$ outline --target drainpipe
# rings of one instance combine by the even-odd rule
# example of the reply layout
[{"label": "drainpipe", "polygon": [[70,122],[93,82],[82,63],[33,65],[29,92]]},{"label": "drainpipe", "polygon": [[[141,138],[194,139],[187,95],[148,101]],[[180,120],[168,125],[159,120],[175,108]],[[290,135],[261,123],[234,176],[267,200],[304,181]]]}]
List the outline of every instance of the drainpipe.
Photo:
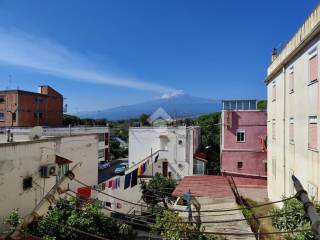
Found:
[{"label": "drainpipe", "polygon": [[284,96],[284,100],[283,117],[283,153],[283,164],[284,186],[284,190],[283,195],[286,196],[286,160],[286,134],[285,136],[286,130],[286,92],[287,94],[286,87],[286,76],[285,65],[283,65],[282,72],[283,72],[284,80],[284,91],[283,89]]}]

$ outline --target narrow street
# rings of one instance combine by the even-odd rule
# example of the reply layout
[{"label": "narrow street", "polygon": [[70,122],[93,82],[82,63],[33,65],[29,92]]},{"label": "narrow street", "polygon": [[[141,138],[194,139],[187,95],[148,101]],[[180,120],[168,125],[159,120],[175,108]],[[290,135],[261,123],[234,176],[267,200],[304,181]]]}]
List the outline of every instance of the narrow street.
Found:
[{"label": "narrow street", "polygon": [[124,162],[128,162],[128,159],[126,158],[122,158],[124,159],[117,159],[110,162],[111,166],[108,168],[102,170],[98,170],[98,183],[100,183],[109,179],[115,176],[114,171],[119,164]]}]

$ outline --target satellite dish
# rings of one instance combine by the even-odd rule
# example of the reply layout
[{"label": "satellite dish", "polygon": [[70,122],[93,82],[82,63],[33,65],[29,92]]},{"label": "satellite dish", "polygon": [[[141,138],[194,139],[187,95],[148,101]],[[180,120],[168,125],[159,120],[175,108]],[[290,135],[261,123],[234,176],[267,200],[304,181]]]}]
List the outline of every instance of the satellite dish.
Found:
[{"label": "satellite dish", "polygon": [[31,140],[35,140],[40,139],[43,135],[43,128],[39,126],[35,126],[37,127],[32,128],[29,134],[29,139]]}]

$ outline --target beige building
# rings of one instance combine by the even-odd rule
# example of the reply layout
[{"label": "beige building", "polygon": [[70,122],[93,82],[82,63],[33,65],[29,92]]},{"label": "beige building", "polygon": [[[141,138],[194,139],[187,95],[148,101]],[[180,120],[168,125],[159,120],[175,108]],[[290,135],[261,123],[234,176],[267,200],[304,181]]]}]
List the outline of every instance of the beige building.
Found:
[{"label": "beige building", "polygon": [[268,69],[266,81],[268,92],[268,195],[271,200],[279,200],[283,195],[288,196],[294,194],[295,192],[291,178],[292,173],[298,177],[309,194],[317,200],[320,200],[319,189],[320,185],[319,132],[318,124],[319,120],[319,68],[320,38],[320,6],[318,6],[306,20],[293,37],[282,50],[278,54],[275,50],[272,55],[272,62]]},{"label": "beige building", "polygon": [[[76,178],[89,185],[96,185],[98,181],[98,172],[99,150],[105,142],[105,137],[108,132],[108,127],[103,127],[99,128],[48,128],[35,131],[26,128],[22,129],[12,129],[13,137],[9,136],[5,133],[0,134],[0,220],[17,207],[22,216],[29,214],[45,195],[68,170],[81,161],[82,165],[76,173]],[[77,191],[81,186],[72,181],[69,186],[73,191]],[[35,133],[41,132],[40,136],[35,139]],[[0,234],[4,226],[0,225]]]}]

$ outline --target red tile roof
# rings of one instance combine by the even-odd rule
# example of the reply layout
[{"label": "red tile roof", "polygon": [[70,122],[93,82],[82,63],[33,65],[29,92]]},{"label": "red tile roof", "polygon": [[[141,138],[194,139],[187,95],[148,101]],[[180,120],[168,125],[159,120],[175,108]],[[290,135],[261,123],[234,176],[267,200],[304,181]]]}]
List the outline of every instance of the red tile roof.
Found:
[{"label": "red tile roof", "polygon": [[227,179],[225,176],[185,176],[181,181],[176,188],[172,194],[172,195],[176,197],[181,196],[184,192],[188,192],[190,189],[192,196],[202,197],[225,198],[234,198],[234,196]]},{"label": "red tile roof", "polygon": [[265,179],[259,178],[261,179],[256,178],[244,177],[233,177],[235,183],[238,188],[244,188],[242,187],[249,188],[266,188],[267,186],[267,180]]}]

